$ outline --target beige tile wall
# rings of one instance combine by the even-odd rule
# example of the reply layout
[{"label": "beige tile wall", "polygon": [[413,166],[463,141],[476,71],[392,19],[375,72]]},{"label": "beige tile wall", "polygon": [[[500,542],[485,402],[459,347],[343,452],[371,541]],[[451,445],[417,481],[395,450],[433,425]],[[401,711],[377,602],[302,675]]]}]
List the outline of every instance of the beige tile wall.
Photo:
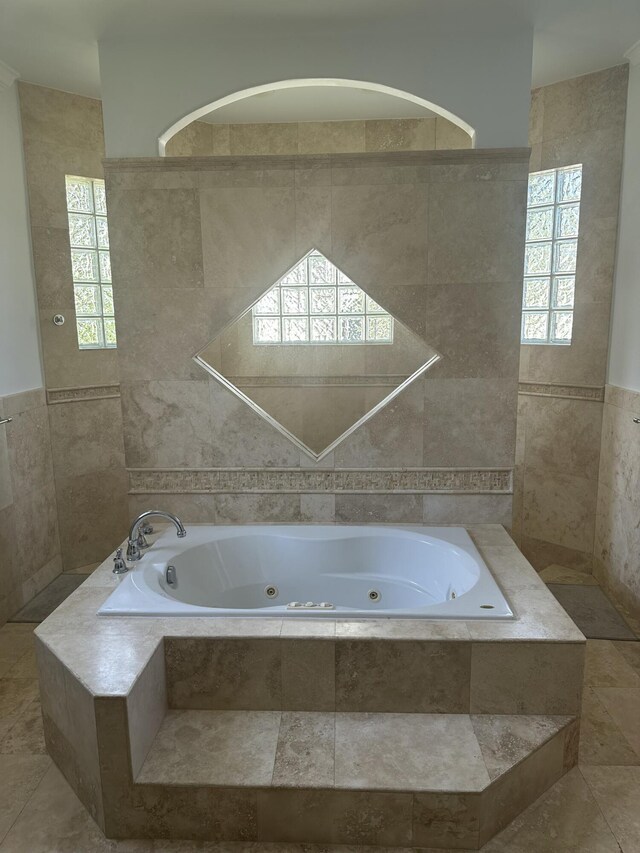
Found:
[{"label": "beige tile wall", "polygon": [[[511,467],[514,458],[519,319],[527,158],[471,152],[440,160],[431,155],[385,155],[383,159],[329,160],[323,157],[276,163],[246,160],[166,166],[154,160],[132,169],[126,161],[108,164],[107,181],[113,267],[120,334],[119,354],[127,467],[145,468],[296,467],[309,465],[285,438],[194,364],[191,357],[307,250],[314,245],[443,354],[441,363],[341,444],[321,467]],[[152,499],[200,520],[278,520],[451,521],[508,519],[511,495],[337,495],[335,501],[302,499],[297,495],[163,495]],[[130,510],[147,506],[152,496],[134,495]]]},{"label": "beige tile wall", "polygon": [[193,122],[167,142],[166,153],[169,156],[245,155],[353,153],[389,151],[409,151],[471,148],[472,144],[468,134],[445,118],[430,117],[422,119],[406,119],[289,123],[242,124],[211,124],[200,121]]},{"label": "beige tile wall", "polygon": [[[19,87],[35,273],[46,390],[118,383],[117,353],[112,350],[80,351],[77,346],[65,193],[65,173],[101,178],[104,153],[101,103],[95,100],[21,82]],[[117,398],[60,403],[48,406],[51,434],[51,454],[58,504],[60,541],[63,565],[66,570],[101,560],[124,536],[127,522],[126,485],[120,404]],[[67,321],[60,328],[52,323],[54,313],[62,313]]]},{"label": "beige tile wall", "polygon": [[607,384],[604,408],[597,505],[594,562],[594,573],[602,585],[633,614],[640,612],[640,424],[633,419],[640,419],[640,394]]},{"label": "beige tile wall", "polygon": [[[517,185],[475,167],[432,169],[427,202],[409,176],[389,173],[350,168],[298,170],[293,187],[279,170],[207,179],[200,194],[188,173],[154,179],[140,199],[110,193],[110,218],[119,218],[143,251],[130,255],[117,273],[123,284],[116,296],[124,358],[112,352],[79,352],[76,347],[63,185],[64,173],[101,175],[102,131],[99,102],[22,83],[21,96],[33,242],[47,388],[123,382],[125,401],[124,441],[128,465],[306,465],[295,449],[228,393],[203,377],[191,360],[191,341],[204,342],[244,307],[267,272],[280,272],[279,261],[313,243],[357,266],[361,278],[377,282],[380,299],[447,357],[417,393],[404,395],[395,410],[379,414],[330,460],[333,465],[508,465],[512,452],[514,376],[502,375],[501,365],[510,365],[514,347],[491,322],[514,292],[515,263],[522,246],[509,221],[496,219],[496,211],[514,203],[501,193]],[[604,384],[626,86],[626,68],[622,66],[534,91],[531,115],[532,170],[581,161],[585,167],[574,342],[570,348],[522,347],[520,381],[593,387]],[[556,561],[590,570],[592,561],[602,405],[598,402],[523,395],[519,415],[514,533],[538,568]],[[55,477],[61,505],[60,528],[66,568],[101,558],[126,524],[124,455],[118,399],[50,406]],[[168,154],[179,155],[401,151],[469,147],[469,138],[443,119],[256,125],[190,125],[169,143]],[[311,496],[263,497],[230,495],[210,497],[219,517],[241,518],[247,513],[290,519],[339,517],[455,520],[463,502],[477,521],[507,518],[508,495],[398,497],[395,501],[366,496]],[[264,232],[262,257],[221,252],[220,241],[201,240],[201,210],[207,210],[207,193],[217,200],[210,224],[222,233],[259,233],[268,218],[273,237]],[[190,332],[175,322],[176,281],[190,313]],[[382,236],[393,235],[386,258],[371,260],[370,249]],[[50,321],[55,310],[64,312],[68,322],[59,330]],[[382,210],[384,214],[363,228],[359,216]],[[158,213],[149,222],[136,204],[149,204]],[[147,323],[155,329],[157,347],[140,331]],[[159,350],[189,353],[189,358],[163,358]],[[422,227],[429,232],[429,258],[426,266]],[[81,449],[91,434],[91,449]],[[485,212],[481,229],[477,209]],[[144,427],[135,427],[134,411]]]},{"label": "beige tile wall", "polygon": [[38,389],[0,398],[0,418],[13,418],[10,423],[0,426],[0,626],[62,571],[50,433],[44,389]]},{"label": "beige tile wall", "polygon": [[[530,121],[531,171],[583,163],[583,180],[573,340],[570,347],[524,345],[521,349],[520,382],[572,387],[571,394],[591,394],[588,389],[605,385],[626,104],[627,66],[623,65],[533,91]],[[527,394],[520,397],[514,528],[514,533],[524,552],[539,570],[554,562],[590,572],[593,558],[602,414],[603,403],[596,400],[562,399],[563,389],[547,389],[554,397]]]}]

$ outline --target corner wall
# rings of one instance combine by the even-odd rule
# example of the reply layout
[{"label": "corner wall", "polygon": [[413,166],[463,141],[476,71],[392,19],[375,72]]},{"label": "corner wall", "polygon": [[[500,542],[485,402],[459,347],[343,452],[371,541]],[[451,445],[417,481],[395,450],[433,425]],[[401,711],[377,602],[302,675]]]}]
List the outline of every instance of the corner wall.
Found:
[{"label": "corner wall", "polygon": [[601,450],[594,563],[594,572],[600,583],[637,617],[640,613],[640,423],[635,423],[640,417],[640,244],[638,238],[640,231],[640,43],[631,53],[623,175],[623,185],[608,379],[605,400]]},{"label": "corner wall", "polygon": [[601,432],[617,233],[628,74],[626,64],[539,89],[532,93],[530,137],[532,171],[583,163],[583,177],[573,336],[571,346],[522,345],[521,349],[514,535],[526,556],[539,570],[554,563],[589,572],[593,564]]},{"label": "corner wall", "polygon": [[29,231],[29,220],[27,207],[25,173],[17,85],[13,83],[5,88],[0,81],[0,202],[0,396],[17,393],[42,386],[42,376]]},{"label": "corner wall", "polygon": [[0,426],[0,626],[61,571],[61,564],[49,427],[42,378],[27,207],[24,166],[17,87],[8,69],[0,65],[0,262],[0,419],[11,418],[11,422]]},{"label": "corner wall", "polygon": [[[72,569],[102,560],[123,537],[128,524],[117,360],[114,350],[79,350],[77,345],[64,174],[101,178],[104,152],[101,106],[99,101],[21,82],[19,87],[36,289],[52,447],[52,460],[57,498],[61,548],[64,569]],[[56,327],[51,320],[56,312],[65,315],[65,325]]]}]

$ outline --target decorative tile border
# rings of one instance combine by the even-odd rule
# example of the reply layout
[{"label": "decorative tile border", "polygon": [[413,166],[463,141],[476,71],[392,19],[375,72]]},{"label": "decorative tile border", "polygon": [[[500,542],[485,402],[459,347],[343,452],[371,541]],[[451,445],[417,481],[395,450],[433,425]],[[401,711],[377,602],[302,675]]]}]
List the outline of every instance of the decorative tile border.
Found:
[{"label": "decorative tile border", "polygon": [[448,469],[430,468],[408,469],[312,469],[280,468],[219,468],[215,469],[128,469],[130,494],[247,493],[277,493],[426,494],[434,493],[463,494],[511,494],[513,490],[513,469]]},{"label": "decorative tile border", "polygon": [[519,382],[519,391],[520,394],[568,399],[577,399],[598,402],[604,402],[604,386],[591,386],[569,385],[550,384],[526,382]]},{"label": "decorative tile border", "polygon": [[83,401],[92,400],[117,398],[120,397],[120,384],[112,384],[110,385],[80,386],[61,388],[53,388],[47,390],[47,403],[51,405],[54,404]]}]

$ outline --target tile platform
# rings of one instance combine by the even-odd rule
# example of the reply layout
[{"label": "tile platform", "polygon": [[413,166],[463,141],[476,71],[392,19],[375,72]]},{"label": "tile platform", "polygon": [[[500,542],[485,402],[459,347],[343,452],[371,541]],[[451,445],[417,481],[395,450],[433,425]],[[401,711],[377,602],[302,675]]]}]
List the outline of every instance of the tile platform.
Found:
[{"label": "tile platform", "polygon": [[96,617],[96,611],[115,583],[109,558],[36,631],[45,737],[48,751],[98,825],[109,838],[168,838],[223,842],[272,842],[470,848],[485,842],[576,763],[585,640],[500,525],[482,525],[469,530],[519,617],[511,622],[396,620],[296,622],[282,619]]},{"label": "tile platform", "polygon": [[[626,738],[627,725],[640,717],[640,644],[604,641],[588,641],[582,716],[579,766],[570,771],[508,826],[482,847],[482,853],[636,853],[640,848],[640,821],[637,806],[640,796],[640,755],[634,752]],[[32,625],[23,624],[0,627],[0,678],[4,693],[21,678],[22,687],[14,687],[25,699],[19,709],[15,701],[0,711],[0,732],[8,732],[0,741],[0,801],[8,816],[0,829],[0,853],[148,853],[419,853],[443,853],[440,848],[390,847],[243,841],[235,842],[178,841],[154,839],[116,841],[106,839],[51,759],[44,754],[41,716],[28,699],[36,677]],[[594,713],[592,698],[602,689],[622,687],[635,696],[635,715],[614,720],[602,706]],[[17,737],[28,725],[34,737]],[[32,756],[42,756],[42,762],[35,767]],[[488,769],[492,761],[485,756]]]},{"label": "tile platform", "polygon": [[299,788],[322,787],[357,790],[462,791],[479,792],[572,723],[573,717],[500,715],[351,713],[309,712],[171,711],[167,713],[135,782],[148,784]]}]

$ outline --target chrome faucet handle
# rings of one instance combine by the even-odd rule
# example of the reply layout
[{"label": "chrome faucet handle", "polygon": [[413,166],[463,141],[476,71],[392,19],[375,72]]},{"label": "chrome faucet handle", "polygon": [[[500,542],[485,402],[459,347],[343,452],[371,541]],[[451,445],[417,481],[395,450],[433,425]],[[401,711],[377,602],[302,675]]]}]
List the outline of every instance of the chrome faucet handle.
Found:
[{"label": "chrome faucet handle", "polygon": [[142,526],[141,531],[145,536],[150,535],[154,533],[154,529],[153,525],[149,523],[146,523]]},{"label": "chrome faucet handle", "polygon": [[122,574],[128,572],[128,568],[125,561],[122,557],[122,548],[117,548],[115,556],[113,559],[114,564],[112,572],[117,575]]},{"label": "chrome faucet handle", "polygon": [[136,561],[140,560],[142,555],[136,541],[130,539],[128,540],[126,557],[127,561]]},{"label": "chrome faucet handle", "polygon": [[143,550],[150,547],[150,543],[147,540],[145,536],[145,532],[143,529],[139,529],[136,544],[139,550]]}]

